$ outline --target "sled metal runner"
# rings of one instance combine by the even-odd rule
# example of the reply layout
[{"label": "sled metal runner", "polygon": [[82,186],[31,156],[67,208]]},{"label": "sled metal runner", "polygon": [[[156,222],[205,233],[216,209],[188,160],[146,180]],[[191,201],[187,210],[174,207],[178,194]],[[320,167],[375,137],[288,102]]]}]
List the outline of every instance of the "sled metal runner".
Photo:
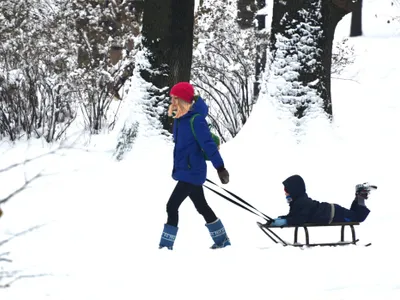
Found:
[{"label": "sled metal runner", "polygon": [[[330,224],[321,224],[307,223],[303,225],[299,226],[269,226],[268,223],[264,224],[257,222],[257,224],[260,228],[273,242],[281,244],[285,246],[303,247],[304,246],[308,247],[321,246],[335,246],[352,245],[356,245],[359,240],[356,239],[356,235],[354,226],[361,224],[357,222],[332,223]],[[310,237],[308,227],[328,227],[331,226],[341,226],[340,237],[340,242],[324,243],[310,243]],[[274,232],[274,230],[279,228],[294,228],[294,239],[293,243],[288,242],[282,239],[279,235]],[[305,237],[305,243],[298,243],[298,232],[301,227],[304,229]],[[351,241],[345,241],[345,227],[349,226],[351,230]],[[370,243],[364,246],[370,246]]]}]

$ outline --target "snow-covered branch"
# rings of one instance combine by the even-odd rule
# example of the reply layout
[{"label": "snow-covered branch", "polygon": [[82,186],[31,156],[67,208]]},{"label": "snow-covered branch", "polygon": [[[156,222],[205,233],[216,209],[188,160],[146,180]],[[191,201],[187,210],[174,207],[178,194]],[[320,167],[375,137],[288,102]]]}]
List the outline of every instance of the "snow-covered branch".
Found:
[{"label": "snow-covered branch", "polygon": [[[14,283],[19,280],[30,278],[35,278],[44,276],[48,276],[50,274],[28,274],[24,271],[20,270],[14,270],[8,271],[4,265],[12,263],[12,261],[9,257],[11,252],[0,252],[0,288],[8,288]],[[10,242],[16,238],[27,234],[42,227],[44,225],[38,225],[29,228],[21,232],[15,234],[10,237],[0,241],[0,248],[3,248],[5,244]]]},{"label": "snow-covered branch", "polygon": [[237,23],[237,11],[235,2],[220,1],[204,1],[200,7],[195,30],[195,49],[193,57],[192,73],[193,81],[197,90],[209,104],[209,117],[213,126],[217,130],[223,141],[227,141],[236,135],[248,119],[255,101],[253,97],[253,84],[255,80],[256,45],[256,33],[253,27],[245,30],[241,29]]}]

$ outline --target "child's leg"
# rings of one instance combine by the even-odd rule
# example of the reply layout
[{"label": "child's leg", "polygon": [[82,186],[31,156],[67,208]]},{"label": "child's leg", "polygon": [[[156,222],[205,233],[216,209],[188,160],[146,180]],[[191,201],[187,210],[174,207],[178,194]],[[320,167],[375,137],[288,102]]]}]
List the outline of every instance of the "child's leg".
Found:
[{"label": "child's leg", "polygon": [[365,220],[369,214],[370,210],[364,205],[360,205],[357,200],[354,200],[351,206],[350,210],[341,206],[337,204],[333,204],[335,205],[335,214],[332,222],[361,222],[365,221]]},{"label": "child's leg", "polygon": [[353,222],[356,217],[355,212],[351,210],[344,208],[344,207],[337,204],[334,204],[335,208],[335,213],[332,222],[334,223],[339,222]]},{"label": "child's leg", "polygon": [[358,222],[362,222],[366,219],[370,212],[370,210],[366,207],[364,198],[359,196],[355,196],[357,197],[353,200],[350,210],[354,212],[356,216],[356,221]]}]

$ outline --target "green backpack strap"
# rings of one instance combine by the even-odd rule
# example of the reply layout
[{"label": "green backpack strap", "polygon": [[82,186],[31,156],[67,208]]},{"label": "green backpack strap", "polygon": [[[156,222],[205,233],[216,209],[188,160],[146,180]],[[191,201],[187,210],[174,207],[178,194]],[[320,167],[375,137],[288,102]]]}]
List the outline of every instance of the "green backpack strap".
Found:
[{"label": "green backpack strap", "polygon": [[190,120],[190,124],[192,132],[197,142],[198,142],[196,134],[194,128],[194,121],[195,117],[199,116],[201,114],[195,114],[195,116],[194,114]]},{"label": "green backpack strap", "polygon": [[199,116],[201,114],[195,114],[190,120],[191,129],[194,136],[197,142],[197,143],[202,151],[203,153],[204,158],[205,160],[209,160],[206,154],[205,153],[204,149],[202,148],[197,138],[194,128],[194,121],[195,117]]},{"label": "green backpack strap", "polygon": [[[197,139],[197,137],[194,128],[194,119],[195,117],[201,115],[199,114],[194,114],[190,120],[191,129],[194,136],[200,147],[201,147]],[[220,138],[216,135],[212,133],[211,134],[213,139],[217,146],[218,148],[220,144]],[[211,124],[209,124],[209,129],[211,129]],[[202,150],[204,151],[203,148]]]},{"label": "green backpack strap", "polygon": [[[204,150],[201,146],[197,138],[194,128],[194,121],[195,117],[199,116],[201,114],[194,114],[190,120],[190,124],[192,132],[200,148],[203,152],[204,157],[206,161],[209,160],[209,159]],[[211,133],[211,135],[219,150],[220,138],[214,134]],[[210,130],[210,125],[209,128]]]}]

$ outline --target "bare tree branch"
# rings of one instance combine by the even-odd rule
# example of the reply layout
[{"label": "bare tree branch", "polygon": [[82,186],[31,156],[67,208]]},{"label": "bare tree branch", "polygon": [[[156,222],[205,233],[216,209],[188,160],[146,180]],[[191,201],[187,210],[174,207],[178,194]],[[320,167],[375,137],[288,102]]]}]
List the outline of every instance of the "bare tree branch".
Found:
[{"label": "bare tree branch", "polygon": [[12,260],[5,257],[7,256],[11,253],[9,252],[3,252],[5,253],[0,253],[0,262],[3,261],[8,262],[12,262]]},{"label": "bare tree branch", "polygon": [[8,243],[14,239],[18,237],[26,234],[33,231],[38,229],[44,226],[44,224],[40,224],[42,225],[37,225],[29,228],[25,230],[15,234],[10,237],[10,238],[0,241],[0,246],[4,246],[7,242]]},{"label": "bare tree branch", "polygon": [[[13,283],[21,279],[29,278],[33,278],[46,276],[51,274],[23,274],[23,271],[4,271],[2,267],[0,270],[0,288],[8,288]],[[11,241],[16,238],[24,235],[35,230],[40,228],[45,225],[37,225],[15,234],[10,237],[10,238],[0,241],[0,247],[3,246]],[[13,261],[8,257],[11,252],[4,252],[0,254],[0,263],[10,263]],[[6,281],[5,283],[1,283],[2,281]]]},{"label": "bare tree branch", "polygon": [[336,77],[332,77],[332,79],[335,79],[348,81],[352,81],[356,83],[360,84],[360,82],[356,80],[349,78],[344,78]]},{"label": "bare tree branch", "polygon": [[[0,200],[0,205],[5,203],[18,194],[27,188],[28,185],[37,179],[43,176],[43,174],[42,173],[38,173],[33,177],[29,179],[25,179],[25,183],[20,187],[16,190],[14,191],[4,198]],[[0,244],[1,246],[1,242]]]},{"label": "bare tree branch", "polygon": [[15,282],[22,279],[30,278],[34,278],[46,276],[48,276],[51,274],[39,274],[21,275],[16,275],[21,271],[16,272],[16,271],[12,272],[0,272],[0,280],[4,279],[5,278],[11,278],[10,281],[9,281],[4,284],[0,284],[0,288],[8,288]]},{"label": "bare tree branch", "polygon": [[198,20],[199,24],[196,30],[199,43],[198,51],[194,53],[192,69],[192,75],[195,87],[204,92],[210,108],[209,117],[213,126],[218,132],[224,142],[235,137],[247,119],[255,102],[252,96],[252,89],[248,87],[253,85],[255,74],[256,48],[257,40],[255,31],[251,29],[241,30],[236,22],[237,3],[218,0],[213,3],[209,2],[205,3],[200,11]]},{"label": "bare tree branch", "polygon": [[36,156],[32,158],[26,159],[24,161],[12,164],[6,167],[7,168],[0,169],[0,173],[2,173],[10,170],[19,166],[24,165],[33,161],[44,157],[55,153],[61,149],[57,148],[49,152],[47,152],[43,154]]}]

